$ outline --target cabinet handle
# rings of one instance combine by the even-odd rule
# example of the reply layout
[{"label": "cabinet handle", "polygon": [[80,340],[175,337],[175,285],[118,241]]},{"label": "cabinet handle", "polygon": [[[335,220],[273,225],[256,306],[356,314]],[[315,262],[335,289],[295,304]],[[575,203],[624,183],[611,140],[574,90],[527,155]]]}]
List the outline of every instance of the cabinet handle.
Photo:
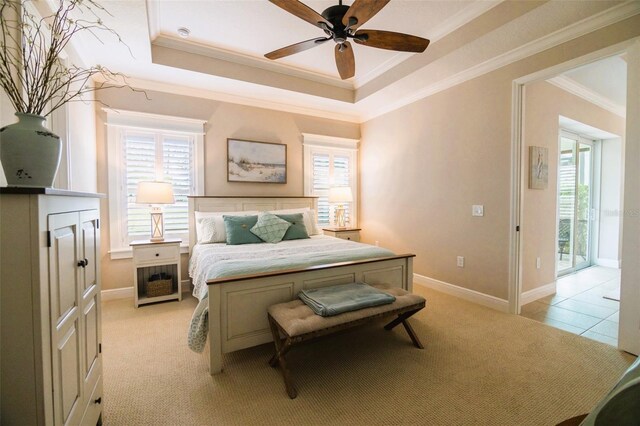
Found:
[{"label": "cabinet handle", "polygon": [[101,402],[101,397],[100,397],[94,400],[95,405],[96,404],[100,404]]},{"label": "cabinet handle", "polygon": [[84,267],[82,268],[86,267],[86,265],[85,260],[80,260],[79,262],[78,260],[77,266],[80,267]]}]

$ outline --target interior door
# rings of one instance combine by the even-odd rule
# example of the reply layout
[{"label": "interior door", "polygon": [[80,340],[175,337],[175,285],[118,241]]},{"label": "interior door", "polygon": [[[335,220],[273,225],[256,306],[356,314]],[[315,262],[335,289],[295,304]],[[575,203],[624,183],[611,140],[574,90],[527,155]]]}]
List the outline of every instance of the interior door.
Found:
[{"label": "interior door", "polygon": [[55,424],[79,424],[83,413],[82,397],[83,393],[82,384],[81,329],[80,284],[77,261],[79,252],[78,241],[78,212],[50,215],[48,219],[48,227],[51,237],[51,246],[49,252],[49,260],[51,315],[52,359],[54,412]]},{"label": "interior door", "polygon": [[82,325],[83,343],[84,347],[82,364],[84,395],[90,396],[100,376],[101,366],[100,346],[101,338],[101,326],[100,322],[101,314],[100,294],[97,282],[100,273],[99,264],[99,241],[100,235],[99,226],[99,215],[98,210],[80,211],[80,258],[79,265],[80,285],[82,293],[81,298],[81,310],[83,318]]}]

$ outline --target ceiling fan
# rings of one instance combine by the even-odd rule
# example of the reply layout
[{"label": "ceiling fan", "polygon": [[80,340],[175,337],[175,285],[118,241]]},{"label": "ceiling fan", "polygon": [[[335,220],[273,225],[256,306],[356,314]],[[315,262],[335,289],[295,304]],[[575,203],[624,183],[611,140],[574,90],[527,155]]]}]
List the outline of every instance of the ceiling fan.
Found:
[{"label": "ceiling fan", "polygon": [[274,60],[307,50],[331,40],[335,41],[335,59],[339,74],[343,80],[353,77],[355,73],[355,61],[352,47],[348,39],[352,39],[356,44],[390,50],[421,53],[428,47],[429,40],[416,36],[388,31],[374,30],[359,30],[360,26],[364,24],[381,10],[391,0],[355,0],[351,6],[342,5],[342,0],[339,0],[339,5],[331,6],[319,14],[309,7],[297,0],[268,0],[272,3],[292,14],[324,30],[326,37],[315,38],[284,47],[265,54],[266,58]]}]

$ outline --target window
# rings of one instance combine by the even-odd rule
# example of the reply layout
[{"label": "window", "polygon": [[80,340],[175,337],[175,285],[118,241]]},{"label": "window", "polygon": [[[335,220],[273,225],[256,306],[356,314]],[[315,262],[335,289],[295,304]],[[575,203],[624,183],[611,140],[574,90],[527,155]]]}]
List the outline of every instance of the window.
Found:
[{"label": "window", "polygon": [[328,200],[329,188],[335,186],[350,186],[355,201],[344,204],[346,222],[351,226],[357,226],[357,140],[330,137],[318,135],[303,134],[304,142],[305,172],[304,178],[305,196],[318,196],[318,208],[317,215],[319,224],[329,226],[334,225],[334,216],[335,206],[331,205]]},{"label": "window", "polygon": [[188,245],[188,196],[203,194],[203,157],[202,153],[203,133],[203,121],[128,112],[113,113],[108,110],[109,184],[109,199],[111,258],[131,257],[129,244],[132,240],[147,239],[150,235],[150,225],[149,206],[136,204],[136,192],[138,181],[160,180],[172,183],[176,203],[163,206],[165,237],[182,238],[184,247]]}]

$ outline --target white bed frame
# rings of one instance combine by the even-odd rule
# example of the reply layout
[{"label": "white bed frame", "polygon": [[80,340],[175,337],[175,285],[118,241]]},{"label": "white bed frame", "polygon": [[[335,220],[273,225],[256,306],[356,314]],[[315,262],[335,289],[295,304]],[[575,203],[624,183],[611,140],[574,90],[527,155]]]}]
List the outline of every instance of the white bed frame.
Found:
[{"label": "white bed frame", "polygon": [[[301,289],[312,288],[362,281],[371,284],[386,284],[412,291],[412,268],[413,254],[388,257],[315,266],[307,268],[246,275],[210,280],[207,283],[209,287],[209,329],[210,371],[212,375],[222,371],[222,354],[259,345],[272,341],[272,337],[266,315],[267,307],[273,304],[293,300]],[[194,211],[217,212],[246,211],[251,210],[266,211],[307,207],[317,209],[317,197],[205,197],[189,197],[189,218],[190,252],[196,240]]]}]

